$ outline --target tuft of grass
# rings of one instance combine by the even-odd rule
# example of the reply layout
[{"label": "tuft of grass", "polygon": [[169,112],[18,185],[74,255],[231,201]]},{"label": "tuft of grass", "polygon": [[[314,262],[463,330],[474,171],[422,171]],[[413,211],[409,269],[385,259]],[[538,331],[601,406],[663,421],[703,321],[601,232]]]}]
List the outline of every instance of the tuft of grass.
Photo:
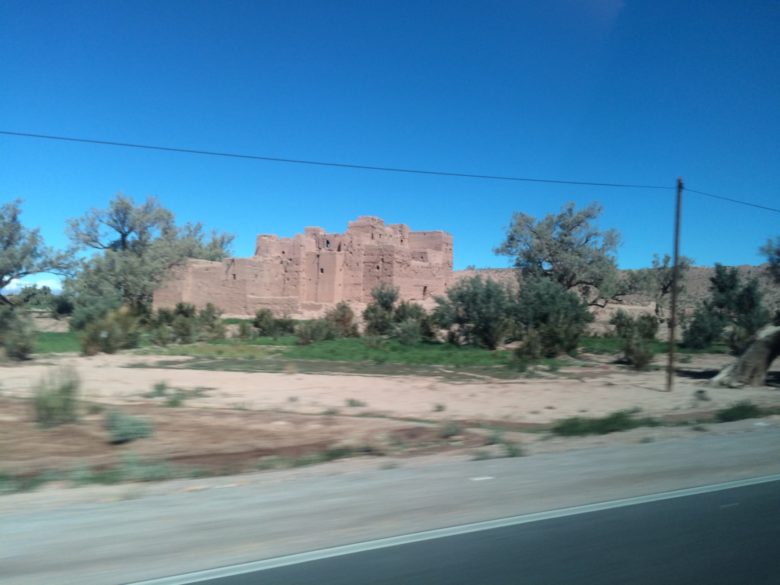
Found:
[{"label": "tuft of grass", "polygon": [[323,415],[330,416],[335,416],[340,414],[339,410],[335,408],[328,408],[322,412]]},{"label": "tuft of grass", "polygon": [[166,407],[174,408],[182,406],[186,397],[185,393],[178,391],[171,395],[167,396],[163,404]]},{"label": "tuft of grass", "polygon": [[659,426],[660,422],[655,419],[647,417],[643,418],[636,418],[631,411],[617,411],[606,416],[589,418],[583,417],[572,417],[560,420],[551,429],[552,433],[561,436],[580,436],[618,432],[640,427],[650,427]]},{"label": "tuft of grass", "polygon": [[109,439],[110,443],[116,445],[130,442],[139,439],[148,437],[153,434],[153,428],[150,422],[146,419],[142,417],[127,414],[117,411],[110,411],[106,416],[105,423],[105,427],[109,434]]},{"label": "tuft of grass", "polygon": [[509,441],[505,441],[502,443],[504,450],[504,456],[509,458],[520,457],[524,456],[524,452],[521,446],[513,442]]},{"label": "tuft of grass", "polygon": [[351,398],[346,400],[346,406],[351,407],[363,407],[367,406],[367,403],[363,401],[356,399]]},{"label": "tuft of grass", "polygon": [[33,396],[33,404],[35,421],[46,428],[62,424],[76,422],[78,418],[78,398],[80,387],[80,380],[75,370],[71,368],[63,368],[53,375],[43,379],[38,385]]},{"label": "tuft of grass", "polygon": [[743,400],[727,408],[720,410],[716,414],[716,419],[720,422],[731,422],[746,419],[762,417],[768,414],[760,407],[747,400]]},{"label": "tuft of grass", "polygon": [[152,390],[145,396],[152,398],[159,398],[163,397],[167,394],[168,388],[167,383],[163,381],[154,384]]},{"label": "tuft of grass", "polygon": [[441,439],[447,439],[463,434],[463,429],[462,425],[454,421],[448,421],[439,426],[437,434]]},{"label": "tuft of grass", "polygon": [[435,412],[442,412],[446,410],[446,405],[444,404],[438,403],[434,405],[433,410]]}]

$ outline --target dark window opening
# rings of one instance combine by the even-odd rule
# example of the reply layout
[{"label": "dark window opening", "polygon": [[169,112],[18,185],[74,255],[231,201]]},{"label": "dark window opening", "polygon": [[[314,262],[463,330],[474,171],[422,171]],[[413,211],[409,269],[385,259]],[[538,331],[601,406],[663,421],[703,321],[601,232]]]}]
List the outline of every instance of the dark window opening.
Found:
[{"label": "dark window opening", "polygon": [[324,274],[324,268],[320,268],[320,273],[323,274]]},{"label": "dark window opening", "polygon": [[423,290],[422,292],[423,298],[427,298],[428,290],[428,286],[426,285],[423,286]]},{"label": "dark window opening", "polygon": [[380,265],[377,265],[376,268],[376,270],[380,270]]},{"label": "dark window opening", "polygon": [[237,277],[235,273],[233,273],[232,276],[233,280],[236,280]]},{"label": "dark window opening", "polygon": [[330,240],[326,239],[325,243],[325,247],[329,249],[331,245],[331,244]]},{"label": "dark window opening", "polygon": [[343,244],[339,243],[337,249],[338,252],[341,252],[342,250],[342,245]]}]

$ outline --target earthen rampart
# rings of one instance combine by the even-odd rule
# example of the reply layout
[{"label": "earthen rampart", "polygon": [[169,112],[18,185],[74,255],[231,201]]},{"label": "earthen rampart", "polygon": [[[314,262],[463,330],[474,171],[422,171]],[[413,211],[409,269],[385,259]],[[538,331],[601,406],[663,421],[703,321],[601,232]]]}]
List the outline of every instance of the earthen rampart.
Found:
[{"label": "earthen rampart", "polygon": [[451,234],[441,231],[413,232],[404,224],[386,225],[380,218],[363,216],[350,223],[345,233],[326,233],[322,228],[310,227],[292,238],[282,238],[272,235],[257,236],[254,256],[246,258],[230,258],[220,262],[192,260],[173,270],[154,295],[154,307],[171,307],[180,302],[191,303],[200,308],[210,302],[229,315],[253,315],[258,309],[267,308],[279,315],[292,315],[324,309],[341,301],[360,303],[369,302],[371,291],[382,282],[397,287],[403,300],[422,301],[444,293],[452,278],[453,243]]}]

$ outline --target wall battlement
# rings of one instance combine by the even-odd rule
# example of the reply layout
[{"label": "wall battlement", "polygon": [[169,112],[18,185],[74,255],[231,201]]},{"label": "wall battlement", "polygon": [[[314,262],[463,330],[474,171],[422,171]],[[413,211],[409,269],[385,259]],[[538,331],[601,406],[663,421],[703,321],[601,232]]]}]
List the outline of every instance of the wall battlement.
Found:
[{"label": "wall battlement", "polygon": [[192,303],[200,308],[211,302],[228,315],[253,315],[259,308],[269,308],[277,314],[293,314],[329,306],[341,301],[365,303],[370,301],[371,291],[382,282],[399,288],[400,299],[421,301],[444,293],[452,278],[453,240],[449,233],[441,231],[413,232],[404,224],[386,224],[379,217],[363,216],[349,223],[345,233],[327,233],[320,227],[307,227],[302,234],[287,239],[265,234],[257,235],[254,257],[231,258],[218,262],[192,260],[173,270],[154,296],[154,307],[172,307],[178,302]]}]

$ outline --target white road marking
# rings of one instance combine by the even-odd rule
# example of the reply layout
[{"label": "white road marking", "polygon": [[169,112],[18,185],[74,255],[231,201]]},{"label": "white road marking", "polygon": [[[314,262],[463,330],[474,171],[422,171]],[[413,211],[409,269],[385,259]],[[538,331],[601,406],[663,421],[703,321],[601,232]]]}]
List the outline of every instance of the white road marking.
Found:
[{"label": "white road marking", "polygon": [[437,529],[306,552],[219,568],[200,571],[174,576],[136,582],[129,585],[187,585],[219,578],[223,578],[325,559],[453,536],[594,512],[714,492],[776,481],[780,481],[780,474],[695,487],[597,503],[558,509],[445,528]]},{"label": "white road marking", "polygon": [[468,478],[472,481],[485,481],[494,479],[494,477],[492,476],[477,476],[479,477],[474,477]]}]

